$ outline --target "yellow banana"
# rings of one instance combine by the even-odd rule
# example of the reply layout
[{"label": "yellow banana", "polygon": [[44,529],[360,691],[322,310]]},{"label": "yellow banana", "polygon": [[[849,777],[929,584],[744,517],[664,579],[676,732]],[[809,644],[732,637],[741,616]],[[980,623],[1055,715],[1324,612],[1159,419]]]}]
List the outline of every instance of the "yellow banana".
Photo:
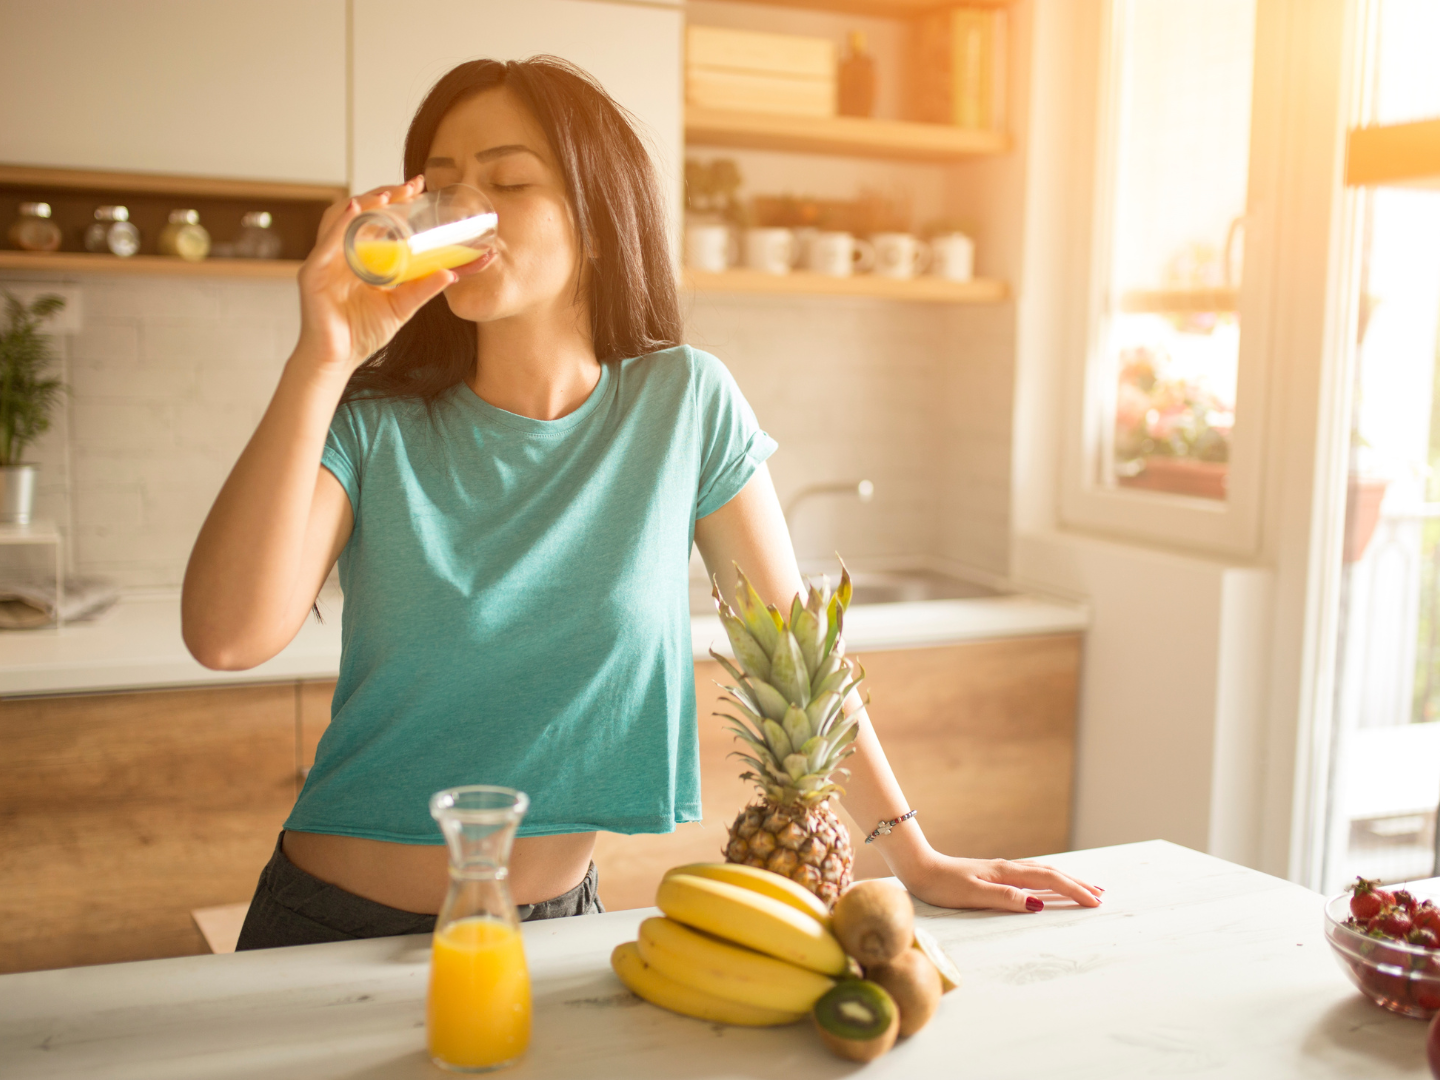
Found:
[{"label": "yellow banana", "polygon": [[734,863],[700,863],[676,867],[666,872],[666,877],[678,874],[687,874],[724,882],[754,891],[778,900],[814,917],[828,929],[830,925],[829,911],[823,901],[801,885],[779,874],[760,868]]},{"label": "yellow banana", "polygon": [[672,919],[766,954],[824,974],[837,975],[846,970],[846,957],[836,938],[816,920],[775,899],[735,885],[687,874],[676,874],[663,879],[655,897],[657,906]]},{"label": "yellow banana", "polygon": [[717,997],[681,984],[661,974],[642,959],[636,942],[628,942],[615,947],[611,957],[612,968],[627,988],[646,1001],[674,1012],[706,1021],[745,1026],[774,1026],[793,1023],[803,1018],[803,1013],[782,1012]]},{"label": "yellow banana", "polygon": [[834,980],[813,971],[719,939],[666,918],[649,918],[640,925],[638,946],[642,959],[659,973],[675,981],[714,996],[784,1012],[804,1013],[834,985]]}]

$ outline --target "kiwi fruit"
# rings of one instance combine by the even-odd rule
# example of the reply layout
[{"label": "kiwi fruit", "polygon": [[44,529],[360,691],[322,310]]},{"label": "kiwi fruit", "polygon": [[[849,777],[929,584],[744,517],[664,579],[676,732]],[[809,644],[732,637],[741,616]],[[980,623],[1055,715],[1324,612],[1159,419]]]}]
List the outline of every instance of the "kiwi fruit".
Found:
[{"label": "kiwi fruit", "polygon": [[951,958],[930,932],[917,924],[915,931],[914,947],[922,952],[936,967],[940,975],[943,993],[948,993],[957,988],[961,980],[960,972]]},{"label": "kiwi fruit", "polygon": [[827,1047],[841,1057],[858,1062],[870,1062],[892,1048],[900,1030],[900,1012],[890,994],[876,983],[865,980],[845,980],[837,984],[817,1001],[812,1010],[813,1021]]},{"label": "kiwi fruit", "polygon": [[868,980],[884,988],[895,1002],[900,1014],[899,1035],[905,1038],[922,1029],[930,1020],[938,1008],[943,991],[941,977],[936,967],[918,948],[905,948],[893,961],[867,968],[866,975]]},{"label": "kiwi fruit", "polygon": [[914,941],[914,910],[906,891],[880,880],[865,880],[855,884],[839,897],[832,912],[832,930],[847,954],[855,958],[867,969],[873,965],[889,963]]}]

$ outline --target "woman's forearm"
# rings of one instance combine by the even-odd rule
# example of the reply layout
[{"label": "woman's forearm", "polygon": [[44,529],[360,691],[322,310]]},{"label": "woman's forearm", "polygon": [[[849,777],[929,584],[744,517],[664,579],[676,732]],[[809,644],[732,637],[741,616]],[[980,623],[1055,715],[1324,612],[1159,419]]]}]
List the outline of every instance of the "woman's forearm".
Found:
[{"label": "woman's forearm", "polygon": [[[840,781],[845,793],[841,802],[860,829],[860,843],[883,821],[889,821],[915,808],[908,803],[865,710],[854,694],[847,704],[847,712],[860,715],[855,744],[856,750],[843,763],[850,773],[849,777]],[[877,836],[873,843],[893,872],[904,882],[913,881],[932,852],[916,819],[911,818],[892,829],[888,835]]]},{"label": "woman's forearm", "polygon": [[290,357],[264,416],[222,488],[200,532],[187,567],[182,598],[182,622],[186,644],[203,664],[224,668],[250,667],[272,655],[288,641],[314,596],[296,597],[305,565],[320,458],[331,420],[348,376],[344,369],[319,362],[301,347]]}]

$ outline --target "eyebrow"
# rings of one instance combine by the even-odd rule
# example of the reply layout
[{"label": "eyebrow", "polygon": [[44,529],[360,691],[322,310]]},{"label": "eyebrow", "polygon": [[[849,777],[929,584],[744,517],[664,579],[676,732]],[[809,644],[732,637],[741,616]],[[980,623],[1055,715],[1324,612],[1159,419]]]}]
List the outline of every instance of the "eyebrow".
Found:
[{"label": "eyebrow", "polygon": [[[521,153],[527,153],[541,160],[540,155],[532,149],[522,144],[505,144],[477,152],[474,156],[477,161],[484,163],[505,156]],[[455,166],[454,158],[445,157],[432,157],[427,160],[426,166]]]}]

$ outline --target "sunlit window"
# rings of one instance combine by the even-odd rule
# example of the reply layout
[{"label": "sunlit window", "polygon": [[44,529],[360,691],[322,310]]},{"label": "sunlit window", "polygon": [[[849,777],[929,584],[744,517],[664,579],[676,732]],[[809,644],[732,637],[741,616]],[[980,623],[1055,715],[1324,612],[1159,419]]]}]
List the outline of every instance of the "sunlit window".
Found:
[{"label": "sunlit window", "polygon": [[1118,80],[1114,96],[1108,289],[1101,351],[1100,484],[1224,500],[1234,424],[1240,335],[1238,300],[1242,272],[1256,0],[1121,0],[1114,6]]}]

